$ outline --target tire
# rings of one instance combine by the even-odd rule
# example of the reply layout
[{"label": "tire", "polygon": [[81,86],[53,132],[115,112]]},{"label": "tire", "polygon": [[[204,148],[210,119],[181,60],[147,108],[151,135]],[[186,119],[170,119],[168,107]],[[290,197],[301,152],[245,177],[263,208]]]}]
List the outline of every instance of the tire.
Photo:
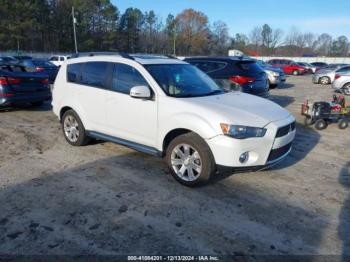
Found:
[{"label": "tire", "polygon": [[172,140],[167,148],[165,160],[172,175],[177,181],[186,186],[192,187],[202,185],[208,182],[215,173],[216,171],[216,166],[214,158],[210,149],[206,142],[201,137],[194,133],[190,132],[179,136]]},{"label": "tire", "polygon": [[315,124],[315,128],[318,130],[322,130],[326,129],[328,125],[326,121],[322,119],[320,119],[316,121]]},{"label": "tire", "polygon": [[44,101],[39,101],[37,102],[30,103],[33,104],[31,105],[35,107],[39,107],[43,105],[44,103]]},{"label": "tire", "polygon": [[314,118],[309,117],[305,117],[304,122],[305,126],[309,126],[314,124],[316,122],[312,119]]},{"label": "tire", "polygon": [[269,84],[269,88],[271,89],[275,89],[277,86],[277,84]]},{"label": "tire", "polygon": [[295,70],[291,73],[295,76],[299,75],[299,71],[297,70]]},{"label": "tire", "polygon": [[346,95],[350,95],[350,83],[348,83],[344,85],[342,89],[344,94]]},{"label": "tire", "polygon": [[322,85],[326,85],[330,84],[330,79],[328,77],[324,76],[325,77],[321,77],[319,80],[319,83]]},{"label": "tire", "polygon": [[61,123],[63,134],[66,140],[70,145],[75,146],[83,146],[87,144],[90,140],[90,139],[86,134],[86,132],[83,124],[81,120],[75,111],[71,110],[67,110],[64,114],[62,118]]},{"label": "tire", "polygon": [[346,129],[349,125],[348,121],[344,119],[341,119],[338,123],[339,130],[340,129]]}]

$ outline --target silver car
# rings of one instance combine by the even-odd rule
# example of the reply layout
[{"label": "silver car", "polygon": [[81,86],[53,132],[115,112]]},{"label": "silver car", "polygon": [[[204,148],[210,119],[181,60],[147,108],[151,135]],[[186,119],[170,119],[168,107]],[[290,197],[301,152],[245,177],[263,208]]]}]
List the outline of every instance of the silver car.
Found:
[{"label": "silver car", "polygon": [[349,71],[345,73],[337,74],[335,77],[335,79],[332,84],[332,88],[336,91],[339,91],[344,94],[349,95],[350,95],[350,71]]},{"label": "silver car", "polygon": [[269,82],[269,87],[272,88],[276,87],[279,83],[287,81],[286,80],[286,76],[284,72],[281,68],[275,67],[273,67],[270,65],[261,60],[256,60],[256,62],[264,71],[267,74]]},{"label": "silver car", "polygon": [[334,80],[336,74],[341,74],[339,73],[350,71],[350,65],[345,65],[333,64],[335,65],[330,65],[317,71],[316,72],[314,75],[312,80],[314,84],[319,84],[326,85],[331,84]]}]

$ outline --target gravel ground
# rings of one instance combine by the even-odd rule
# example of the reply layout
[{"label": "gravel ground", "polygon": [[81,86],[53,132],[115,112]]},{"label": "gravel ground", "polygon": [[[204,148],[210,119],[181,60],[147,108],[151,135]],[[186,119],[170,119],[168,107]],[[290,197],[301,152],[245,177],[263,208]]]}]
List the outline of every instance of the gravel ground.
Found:
[{"label": "gravel ground", "polygon": [[296,254],[321,254],[350,255],[350,141],[349,130],[339,130],[336,125],[329,126],[326,130],[318,132],[313,127],[307,128],[303,126],[303,119],[300,115],[300,105],[305,99],[320,100],[331,99],[332,92],[329,86],[311,85],[311,76],[289,77],[286,84],[271,91],[272,99],[292,112],[298,121],[296,138],[293,151],[287,159],[270,170],[250,173],[226,173],[219,175],[208,186],[192,189],[182,186],[171,177],[162,159],[155,158],[112,143],[95,143],[86,147],[76,148],[69,146],[64,140],[58,121],[47,105],[39,109],[22,108],[0,113],[0,254],[67,254],[71,255],[90,254],[140,254],[144,255],[167,254],[179,255],[192,254]]}]

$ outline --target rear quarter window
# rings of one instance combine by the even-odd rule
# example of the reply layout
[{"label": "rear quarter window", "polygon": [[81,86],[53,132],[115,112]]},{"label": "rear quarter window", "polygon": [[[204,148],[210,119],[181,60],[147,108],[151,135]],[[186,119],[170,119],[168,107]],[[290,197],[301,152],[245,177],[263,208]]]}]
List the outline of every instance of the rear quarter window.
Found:
[{"label": "rear quarter window", "polygon": [[100,88],[104,88],[106,85],[106,76],[107,72],[108,64],[107,62],[86,62],[82,68],[80,80],[80,84],[87,85]]},{"label": "rear quarter window", "polygon": [[77,63],[73,64],[69,64],[67,67],[67,81],[70,82],[75,83],[79,83],[79,77],[81,69],[82,63]]}]

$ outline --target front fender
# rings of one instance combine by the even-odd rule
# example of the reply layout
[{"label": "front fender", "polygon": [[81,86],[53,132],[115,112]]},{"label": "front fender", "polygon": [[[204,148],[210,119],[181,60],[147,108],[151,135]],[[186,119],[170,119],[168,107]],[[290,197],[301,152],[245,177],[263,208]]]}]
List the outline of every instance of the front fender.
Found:
[{"label": "front fender", "polygon": [[220,126],[216,127],[214,126],[205,119],[198,114],[192,114],[184,113],[182,114],[178,114],[159,122],[163,124],[159,126],[159,132],[157,146],[158,150],[162,151],[163,143],[164,139],[168,133],[176,129],[186,129],[192,131],[200,136],[204,139],[208,139],[213,137],[219,134],[220,130]]}]

